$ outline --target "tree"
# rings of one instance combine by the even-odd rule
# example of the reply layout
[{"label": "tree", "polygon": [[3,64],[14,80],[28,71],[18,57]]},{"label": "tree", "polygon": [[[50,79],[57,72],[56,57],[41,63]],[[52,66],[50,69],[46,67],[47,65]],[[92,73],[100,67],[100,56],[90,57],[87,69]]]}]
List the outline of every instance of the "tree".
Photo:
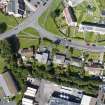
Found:
[{"label": "tree", "polygon": [[3,22],[1,23],[0,24],[0,33],[4,33],[7,28],[7,24]]},{"label": "tree", "polygon": [[7,59],[11,57],[12,53],[11,47],[7,40],[1,40],[0,43],[0,53],[1,57],[6,58],[7,58]]},{"label": "tree", "polygon": [[73,48],[71,46],[69,49],[71,56],[73,53]]},{"label": "tree", "polygon": [[59,16],[61,11],[59,10],[61,9],[54,9],[56,10],[51,13],[51,14],[53,18],[58,17]]}]

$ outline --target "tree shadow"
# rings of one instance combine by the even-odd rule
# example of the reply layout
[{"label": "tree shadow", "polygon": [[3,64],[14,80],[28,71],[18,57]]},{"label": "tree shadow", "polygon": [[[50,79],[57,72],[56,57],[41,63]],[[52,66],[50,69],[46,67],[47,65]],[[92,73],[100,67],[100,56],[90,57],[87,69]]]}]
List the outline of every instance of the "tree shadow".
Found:
[{"label": "tree shadow", "polygon": [[0,34],[5,32],[7,29],[7,24],[5,22],[1,22],[3,23],[0,23]]},{"label": "tree shadow", "polygon": [[15,36],[17,35],[14,35],[6,39],[10,45],[13,53],[17,53],[20,47],[19,39]]}]

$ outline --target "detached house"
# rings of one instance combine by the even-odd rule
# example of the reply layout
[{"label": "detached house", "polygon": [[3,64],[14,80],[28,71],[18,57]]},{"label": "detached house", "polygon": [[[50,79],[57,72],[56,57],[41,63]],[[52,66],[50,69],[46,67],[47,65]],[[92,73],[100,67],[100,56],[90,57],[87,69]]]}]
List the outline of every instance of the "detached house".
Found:
[{"label": "detached house", "polygon": [[63,11],[66,21],[69,26],[77,26],[76,18],[74,14],[74,12],[72,8],[73,7],[65,7],[64,11]]},{"label": "detached house", "polygon": [[26,61],[31,60],[34,55],[34,53],[33,48],[24,48],[19,50],[19,54],[20,54],[23,61],[24,62],[28,62]]},{"label": "detached house", "polygon": [[43,64],[47,64],[49,56],[49,53],[47,52],[38,52],[35,54],[35,58],[38,62]]}]

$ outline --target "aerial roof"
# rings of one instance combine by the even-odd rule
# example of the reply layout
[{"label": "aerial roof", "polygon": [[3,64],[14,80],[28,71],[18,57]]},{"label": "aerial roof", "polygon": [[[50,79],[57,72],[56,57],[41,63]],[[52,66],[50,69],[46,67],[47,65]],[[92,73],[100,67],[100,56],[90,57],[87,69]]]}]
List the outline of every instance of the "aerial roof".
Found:
[{"label": "aerial roof", "polygon": [[4,90],[2,91],[1,92],[1,97],[5,92],[5,96],[12,96],[16,95],[17,91],[17,87],[16,87],[12,77],[11,76],[9,72],[6,72],[0,75],[0,84],[1,90]]},{"label": "aerial roof", "polygon": [[85,23],[87,24],[80,24],[79,27],[79,31],[82,32],[93,32],[101,34],[105,34],[105,26],[103,25],[91,23],[92,24]]},{"label": "aerial roof", "polygon": [[47,63],[48,59],[49,53],[44,52],[42,53],[36,53],[35,57],[38,61],[39,62],[45,64]]},{"label": "aerial roof", "polygon": [[74,7],[78,5],[84,1],[85,0],[68,0],[68,2],[70,5],[70,6]]},{"label": "aerial roof", "polygon": [[77,25],[76,18],[74,14],[74,13],[73,9],[69,6],[70,7],[66,7],[63,12],[66,20],[67,24],[71,26],[76,26]]},{"label": "aerial roof", "polygon": [[80,105],[90,105],[90,104],[92,97],[84,95],[83,96],[83,97]]},{"label": "aerial roof", "polygon": [[11,72],[5,72],[4,74],[3,72],[3,77],[5,80],[7,84],[8,88],[12,95],[13,93],[15,95],[17,92],[17,88],[15,83],[10,73]]},{"label": "aerial roof", "polygon": [[80,103],[76,103],[64,100],[60,98],[56,98],[54,97],[50,100],[49,105],[80,105]]}]

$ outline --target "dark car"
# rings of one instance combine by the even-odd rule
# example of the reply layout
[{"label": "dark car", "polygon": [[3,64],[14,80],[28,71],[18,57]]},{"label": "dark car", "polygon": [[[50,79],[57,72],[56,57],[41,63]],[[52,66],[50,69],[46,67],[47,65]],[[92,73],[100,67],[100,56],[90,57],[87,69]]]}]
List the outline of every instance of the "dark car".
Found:
[{"label": "dark car", "polygon": [[60,44],[61,40],[59,39],[58,38],[55,42],[56,44]]},{"label": "dark car", "polygon": [[88,46],[91,44],[87,43],[85,44]]},{"label": "dark car", "polygon": [[97,46],[94,44],[92,44],[92,46]]},{"label": "dark car", "polygon": [[43,5],[44,7],[46,4],[46,2],[44,2]]},{"label": "dark car", "polygon": [[71,39],[69,39],[69,42],[71,42]]}]

